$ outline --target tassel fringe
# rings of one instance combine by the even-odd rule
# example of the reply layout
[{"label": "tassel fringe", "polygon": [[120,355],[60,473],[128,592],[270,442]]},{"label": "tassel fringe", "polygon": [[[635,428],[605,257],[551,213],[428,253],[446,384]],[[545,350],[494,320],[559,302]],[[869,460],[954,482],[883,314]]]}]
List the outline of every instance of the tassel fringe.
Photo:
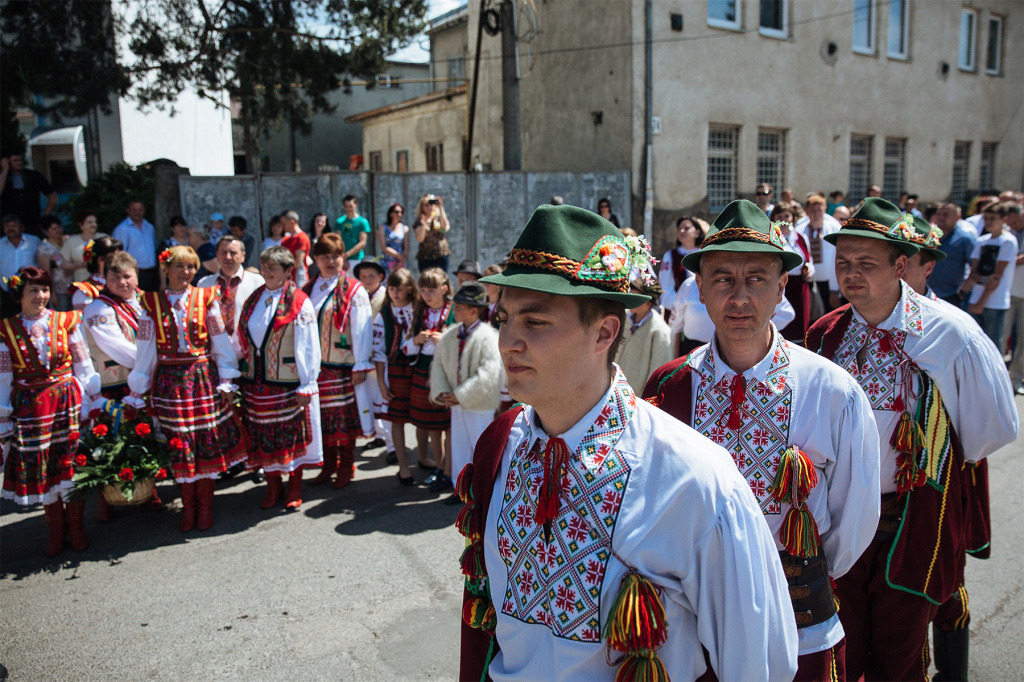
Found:
[{"label": "tassel fringe", "polygon": [[788,502],[795,506],[801,506],[817,482],[817,473],[807,454],[791,445],[781,456],[774,480],[770,489],[770,493],[777,502]]},{"label": "tassel fringe", "polygon": [[463,507],[459,513],[456,522],[457,529],[461,535],[471,540],[479,540],[482,536],[480,525],[480,516],[477,512],[478,503],[472,502]]},{"label": "tassel fringe", "polygon": [[544,458],[544,474],[535,515],[535,524],[540,525],[548,524],[556,519],[559,513],[559,494],[571,454],[564,440],[553,436],[547,441]]},{"label": "tassel fringe", "polygon": [[817,554],[820,548],[819,534],[816,522],[812,514],[805,508],[793,508],[788,512],[780,531],[780,539],[792,556],[811,557]]},{"label": "tassel fringe", "polygon": [[476,578],[483,577],[486,575],[484,563],[483,544],[481,541],[475,541],[466,546],[460,560],[462,571],[464,575]]},{"label": "tassel fringe", "polygon": [[619,682],[631,682],[635,680],[642,680],[652,682],[669,682],[669,677],[665,668],[659,657],[652,651],[647,651],[640,654],[627,656],[618,668],[615,680]]},{"label": "tassel fringe", "polygon": [[890,439],[890,444],[896,451],[915,458],[924,446],[925,436],[920,426],[911,416],[908,412],[904,411],[901,415],[898,423]]},{"label": "tassel fringe", "polygon": [[464,502],[468,504],[474,501],[472,488],[473,470],[473,464],[469,463],[463,469],[457,478],[455,490],[456,495]]},{"label": "tassel fringe", "polygon": [[645,682],[660,682],[669,680],[666,671],[656,652],[667,640],[667,622],[665,612],[656,588],[651,582],[634,571],[630,571],[623,578],[602,635],[609,647],[624,653],[625,657],[618,670],[616,680],[639,680]]},{"label": "tassel fringe", "polygon": [[494,607],[489,601],[482,598],[473,598],[466,601],[463,608],[463,619],[465,623],[471,627],[493,633],[496,625],[496,613]]}]

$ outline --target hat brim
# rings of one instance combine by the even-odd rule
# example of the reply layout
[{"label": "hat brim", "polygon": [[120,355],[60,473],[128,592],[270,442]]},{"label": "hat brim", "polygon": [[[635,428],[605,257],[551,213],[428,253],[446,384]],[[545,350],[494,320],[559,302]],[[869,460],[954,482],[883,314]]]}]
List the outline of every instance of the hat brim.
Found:
[{"label": "hat brim", "polygon": [[608,291],[597,287],[571,281],[560,275],[552,273],[543,273],[515,266],[510,266],[502,272],[482,278],[480,282],[498,286],[528,290],[560,296],[599,298],[620,302],[627,308],[638,307],[652,300],[649,296],[638,294]]},{"label": "hat brim", "polygon": [[378,263],[374,262],[360,262],[353,267],[353,273],[357,278],[359,272],[362,268],[369,267],[373,268],[379,272],[380,274],[385,276],[387,275],[386,271],[384,267]]},{"label": "hat brim", "polygon": [[788,272],[803,264],[804,260],[799,254],[789,251],[780,250],[776,247],[758,243],[739,241],[733,241],[725,243],[709,245],[691,253],[684,257],[682,261],[683,267],[692,272],[698,272],[701,255],[712,252],[758,253],[779,256],[782,260],[784,270]]},{"label": "hat brim", "polygon": [[887,242],[898,246],[906,257],[911,257],[917,253],[920,249],[917,245],[907,242],[898,241],[890,238],[881,233],[870,230],[851,228],[844,228],[839,231],[824,236],[823,239],[834,246],[836,245],[838,238],[847,236],[869,238]]}]

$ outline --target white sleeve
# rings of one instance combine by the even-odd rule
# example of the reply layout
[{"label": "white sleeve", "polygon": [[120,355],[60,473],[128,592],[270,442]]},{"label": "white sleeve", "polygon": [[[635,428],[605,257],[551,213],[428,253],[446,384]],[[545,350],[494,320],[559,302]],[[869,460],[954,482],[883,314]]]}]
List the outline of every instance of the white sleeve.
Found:
[{"label": "white sleeve", "polygon": [[831,578],[838,578],[847,573],[871,542],[877,528],[880,510],[880,445],[871,405],[859,386],[853,385],[849,401],[844,408],[832,433],[832,444],[836,462],[825,472],[830,528],[821,536]]},{"label": "white sleeve", "polygon": [[95,369],[90,356],[87,344],[83,335],[80,323],[71,333],[68,338],[68,345],[72,360],[72,370],[75,376],[83,387],[85,395],[82,396],[82,407],[83,417],[87,418],[91,409],[93,399],[101,394],[101,379]]},{"label": "white sleeve", "polygon": [[82,291],[76,287],[73,293],[72,300],[73,309],[78,311],[83,312],[92,299]]},{"label": "white sleeve", "polygon": [[776,307],[771,321],[773,322],[777,329],[782,329],[792,322],[795,318],[795,311],[788,299],[783,294],[781,302]]},{"label": "white sleeve", "polygon": [[85,322],[87,333],[91,335],[96,344],[113,360],[123,367],[132,369],[136,363],[137,346],[126,338],[117,321],[115,312],[105,305],[102,307],[89,305]]},{"label": "white sleeve", "polygon": [[375,368],[370,359],[374,349],[373,336],[372,309],[366,289],[361,286],[355,295],[352,308],[349,313],[349,326],[352,336],[350,342],[354,357],[352,372],[371,371]]},{"label": "white sleeve", "polygon": [[294,323],[295,355],[300,384],[296,393],[307,395],[313,395],[318,393],[318,386],[317,382],[321,365],[321,348],[316,314],[311,302],[307,299],[303,303],[298,316]]},{"label": "white sleeve", "polygon": [[422,346],[415,343],[415,335],[412,334],[412,329],[410,324],[409,335],[402,344],[401,349],[407,356],[418,356],[422,350]]},{"label": "white sleeve", "polygon": [[670,311],[677,296],[677,289],[675,285],[671,257],[671,251],[665,253],[658,274],[658,279],[663,291],[660,298],[660,304]]},{"label": "white sleeve", "polygon": [[688,293],[687,288],[691,286],[696,286],[688,281],[683,283],[674,301],[671,319],[671,329],[674,334],[680,334],[684,333],[685,310],[686,310]]},{"label": "white sleeve", "polygon": [[[950,410],[950,415],[962,445],[965,461],[977,462],[1004,446],[1016,440],[1019,427],[1019,419],[1009,375],[1004,362],[994,344],[979,330],[959,354],[952,365],[957,388],[955,409]],[[943,398],[948,410],[952,401],[943,394]]]},{"label": "white sleeve", "polygon": [[0,340],[0,437],[7,437],[13,432],[13,426],[11,396],[13,380],[13,370],[10,352],[6,344]]},{"label": "white sleeve", "polygon": [[158,361],[155,337],[154,322],[144,309],[139,315],[139,327],[136,339],[137,352],[135,365],[128,377],[129,395],[125,397],[124,403],[137,409],[145,406],[144,396],[150,391]]},{"label": "white sleeve", "polygon": [[232,381],[239,377],[238,361],[230,335],[226,333],[221,316],[219,303],[215,298],[207,309],[206,327],[210,338],[211,352],[217,366],[220,383],[217,387],[218,391],[231,393],[239,388]]},{"label": "white sleeve", "polygon": [[382,314],[378,313],[374,318],[372,325],[372,344],[371,361],[375,363],[380,362],[387,363],[387,356],[385,346],[385,329]]}]

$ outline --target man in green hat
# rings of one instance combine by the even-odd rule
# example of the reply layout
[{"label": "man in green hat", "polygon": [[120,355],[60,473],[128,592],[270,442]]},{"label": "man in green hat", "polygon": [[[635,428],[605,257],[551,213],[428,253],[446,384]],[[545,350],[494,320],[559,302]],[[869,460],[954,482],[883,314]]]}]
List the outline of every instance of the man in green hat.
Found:
[{"label": "man in green hat", "polygon": [[1017,437],[1018,417],[1007,372],[995,348],[976,325],[971,325],[915,291],[901,279],[920,246],[914,242],[913,218],[881,198],[868,198],[838,233],[825,237],[836,245],[836,273],[840,290],[850,303],[823,317],[809,329],[806,345],[848,371],[865,391],[874,413],[881,450],[881,514],[875,537],[850,571],[836,582],[840,617],[847,639],[846,662],[849,679],[927,680],[928,626],[933,608],[949,599],[959,584],[969,528],[968,516],[960,500],[963,496],[961,471],[965,462],[978,462]]},{"label": "man in green hat", "polygon": [[785,249],[782,233],[754,203],[743,200],[732,202],[717,218],[699,250],[684,258],[684,266],[694,273],[700,298],[715,326],[714,338],[687,356],[664,365],[651,376],[643,396],[726,449],[758,501],[788,580],[799,638],[798,680],[845,680],[844,633],[833,601],[830,580],[845,575],[871,541],[878,521],[879,448],[870,403],[855,381],[837,366],[786,340],[770,320],[788,282],[788,272],[803,264],[800,254]]},{"label": "man in green hat", "polygon": [[457,526],[470,540],[461,561],[466,580],[460,679],[613,680],[617,673],[629,679],[696,679],[710,667],[723,679],[791,679],[796,667],[796,630],[783,572],[755,499],[724,450],[637,397],[613,360],[623,333],[626,311],[649,299],[628,291],[635,272],[648,270],[649,254],[643,239],[623,236],[610,222],[588,211],[569,206],[542,206],[534,213],[511,252],[507,269],[481,281],[501,286],[499,346],[511,396],[523,404],[501,415],[480,438],[472,463],[463,470],[457,490],[466,502]]}]

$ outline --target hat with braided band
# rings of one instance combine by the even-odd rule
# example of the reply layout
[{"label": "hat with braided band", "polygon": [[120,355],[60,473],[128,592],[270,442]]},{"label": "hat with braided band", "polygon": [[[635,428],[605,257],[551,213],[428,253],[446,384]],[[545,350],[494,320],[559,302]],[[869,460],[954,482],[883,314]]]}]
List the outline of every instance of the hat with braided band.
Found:
[{"label": "hat with braided band", "polygon": [[864,200],[860,208],[850,217],[839,231],[825,236],[825,240],[834,245],[840,237],[848,236],[872,238],[896,244],[908,258],[919,252],[919,247],[913,240],[915,229],[912,215],[903,213],[899,208],[890,202],[878,197],[869,197]]},{"label": "hat with braided band", "polygon": [[755,204],[747,200],[737,200],[732,202],[719,214],[701,245],[700,249],[687,255],[682,262],[685,268],[692,271],[699,271],[699,263],[702,256],[709,252],[765,253],[780,256],[786,271],[797,267],[803,263],[803,258],[797,253],[785,250],[785,245],[779,225],[771,223],[767,215]]},{"label": "hat with braided band", "polygon": [[927,252],[931,254],[937,262],[945,259],[947,254],[940,249],[942,233],[940,228],[921,218],[914,216],[913,223],[915,231],[911,239],[919,248],[920,251]]}]

